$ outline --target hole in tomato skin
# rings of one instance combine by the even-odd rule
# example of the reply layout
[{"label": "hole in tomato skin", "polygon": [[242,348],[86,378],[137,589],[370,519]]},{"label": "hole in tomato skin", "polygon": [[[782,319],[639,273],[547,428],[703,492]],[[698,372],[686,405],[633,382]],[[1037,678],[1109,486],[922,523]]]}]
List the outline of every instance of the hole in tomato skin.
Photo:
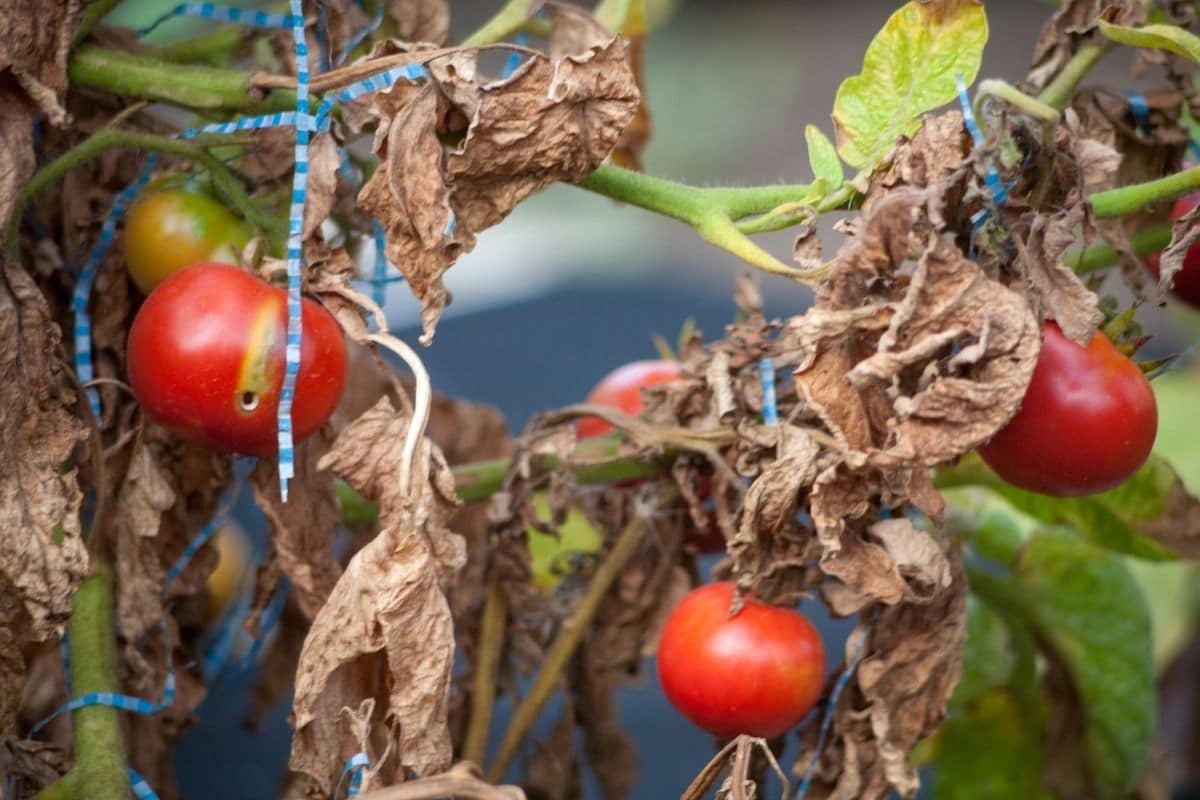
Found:
[{"label": "hole in tomato skin", "polygon": [[252,412],[259,406],[260,398],[256,392],[250,391],[245,391],[238,397],[238,405],[240,410],[247,413]]}]

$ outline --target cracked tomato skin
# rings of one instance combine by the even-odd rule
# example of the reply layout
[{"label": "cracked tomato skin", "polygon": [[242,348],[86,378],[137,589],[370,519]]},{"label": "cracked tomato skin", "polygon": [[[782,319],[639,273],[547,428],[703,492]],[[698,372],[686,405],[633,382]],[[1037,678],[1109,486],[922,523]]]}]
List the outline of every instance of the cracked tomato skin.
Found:
[{"label": "cracked tomato skin", "polygon": [[728,616],[735,590],[731,582],[714,582],[693,590],[669,613],[656,651],[659,682],[673,706],[698,727],[724,739],[743,734],[768,738],[780,735],[799,724],[818,701],[824,684],[825,652],[819,633],[804,615],[792,609],[768,605],[748,597],[737,615]]},{"label": "cracked tomato skin", "polygon": [[[635,417],[644,410],[644,402],[641,392],[641,388],[675,381],[682,376],[678,362],[663,360],[643,360],[621,366],[604,377],[587,396],[586,403],[610,407]],[[597,417],[584,417],[577,421],[577,436],[580,440],[604,435],[612,431],[612,426],[606,421]]]},{"label": "cracked tomato skin", "polygon": [[[153,291],[140,308],[131,327],[128,344],[128,377],[139,402],[150,417],[182,438],[219,451],[266,457],[277,452],[276,417],[285,368],[286,292],[230,264],[201,263],[176,272]],[[346,348],[340,327],[329,312],[309,299],[302,299],[302,338],[300,366],[292,412],[294,440],[299,443],[325,423],[339,402],[346,378]]]},{"label": "cracked tomato skin", "polygon": [[[1186,252],[1182,268],[1175,274],[1171,290],[1172,294],[1182,301],[1196,308],[1200,308],[1200,244],[1193,244]],[[1200,192],[1177,199],[1170,215],[1170,220],[1176,220],[1182,217],[1200,204]],[[1159,274],[1161,253],[1153,253],[1144,259],[1145,264],[1157,278]]]},{"label": "cracked tomato skin", "polygon": [[1098,332],[1085,348],[1067,339],[1055,322],[1045,323],[1042,350],[1020,409],[1014,418],[979,450],[984,460],[1004,481],[1026,490],[1059,497],[1085,496],[1115,488],[1135,473],[1146,462],[1157,434],[1157,406],[1149,381],[1134,362],[1116,349],[1104,334]]}]

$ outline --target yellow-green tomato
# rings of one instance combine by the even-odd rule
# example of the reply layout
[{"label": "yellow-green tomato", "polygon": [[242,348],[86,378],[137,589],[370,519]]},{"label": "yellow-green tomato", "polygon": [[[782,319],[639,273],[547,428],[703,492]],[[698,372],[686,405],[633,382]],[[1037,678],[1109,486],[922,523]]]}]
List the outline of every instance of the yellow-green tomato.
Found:
[{"label": "yellow-green tomato", "polygon": [[227,520],[217,529],[211,541],[218,554],[217,565],[206,579],[207,599],[205,610],[205,621],[209,623],[215,622],[250,585],[252,549],[248,535],[235,520]]},{"label": "yellow-green tomato", "polygon": [[126,216],[124,242],[126,265],[132,280],[142,292],[147,294],[164,279],[187,266],[201,262],[231,263],[251,237],[251,229],[245,222],[230,212],[223,203],[206,192],[195,182],[180,176],[171,176],[153,183],[137,198]]},{"label": "yellow-green tomato", "polygon": [[[601,547],[602,537],[579,509],[571,508],[564,522],[559,528],[559,538],[530,527],[526,529],[526,538],[530,552],[533,583],[545,592],[550,592],[585,559],[595,554]],[[536,509],[540,517],[547,519],[552,515],[545,493],[538,493],[534,499]]]}]

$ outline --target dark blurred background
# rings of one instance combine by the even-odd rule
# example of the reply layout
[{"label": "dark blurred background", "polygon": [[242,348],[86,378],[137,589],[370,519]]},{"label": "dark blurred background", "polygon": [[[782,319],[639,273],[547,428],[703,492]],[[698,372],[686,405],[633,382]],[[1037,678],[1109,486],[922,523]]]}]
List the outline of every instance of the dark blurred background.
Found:
[{"label": "dark blurred background", "polygon": [[[515,431],[536,411],[579,401],[602,374],[626,361],[653,356],[652,333],[673,339],[685,317],[693,317],[709,339],[717,337],[731,316],[733,279],[744,266],[681,225],[568,186],[556,186],[520,205],[505,223],[481,234],[477,248],[450,271],[446,281],[455,296],[432,347],[423,352],[437,390],[499,406]],[[809,181],[803,127],[814,122],[832,137],[831,108],[840,79],[859,71],[866,44],[900,3],[877,0],[790,2],[656,2],[660,22],[646,46],[647,93],[655,131],[644,158],[647,171],[702,186]],[[258,734],[240,728],[253,671],[217,685],[177,752],[178,773],[186,798],[267,798],[275,795],[289,750],[288,707],[278,707]],[[711,754],[711,740],[677,716],[660,695],[649,664],[643,682],[624,692],[621,716],[641,746],[642,769],[633,797],[646,800],[678,796]],[[991,34],[980,75],[1017,81],[1023,76],[1039,30],[1054,4],[1029,0],[988,3]],[[1158,385],[1168,387],[1160,449],[1180,462],[1194,489],[1200,489],[1200,425],[1186,411],[1194,394],[1171,376]],[[1159,335],[1154,348],[1169,353],[1200,336],[1199,319],[1171,307],[1164,311],[1144,309],[1143,321]],[[779,278],[762,278],[768,314],[787,315],[803,312],[812,298],[808,290]],[[413,343],[418,306],[401,283],[389,287],[387,308],[394,330]],[[113,19],[137,27],[175,4],[173,0],[127,0]],[[456,38],[475,29],[500,3],[452,2]],[[1117,53],[1099,65],[1088,81],[1132,88],[1128,56]],[[821,620],[831,665],[841,660],[847,625]],[[1147,586],[1187,585],[1195,574],[1146,569]],[[1179,620],[1178,592],[1158,592],[1155,620]],[[165,39],[198,33],[205,24],[180,20],[163,27],[155,36]],[[759,236],[760,242],[786,261],[792,233]],[[243,502],[238,515],[261,547],[261,521],[251,504]],[[821,225],[827,257],[839,244],[828,218]]]}]

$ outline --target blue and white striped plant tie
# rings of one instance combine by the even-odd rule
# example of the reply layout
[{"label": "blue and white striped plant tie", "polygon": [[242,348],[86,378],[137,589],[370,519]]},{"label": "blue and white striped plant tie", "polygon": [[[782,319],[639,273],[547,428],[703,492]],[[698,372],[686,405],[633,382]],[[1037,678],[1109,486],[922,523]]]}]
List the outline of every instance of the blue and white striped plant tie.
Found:
[{"label": "blue and white striped plant tie", "polygon": [[1143,136],[1149,136],[1152,128],[1149,117],[1149,107],[1145,96],[1135,91],[1126,91],[1124,94],[1128,102],[1138,133]]},{"label": "blue and white striped plant tie", "polygon": [[[985,146],[986,140],[975,119],[968,94],[966,82],[961,74],[956,77],[958,98],[965,125],[976,147]],[[1005,186],[1002,182],[994,164],[989,164],[985,177],[985,183],[996,206],[1002,205],[1013,185]],[[974,256],[974,240],[976,234],[986,221],[992,211],[988,208],[983,208],[972,215],[971,220],[973,225],[970,237],[971,243],[971,256]]]},{"label": "blue and white striped plant tie", "polygon": [[[520,65],[522,61],[523,54],[518,50],[513,50],[509,55],[504,66],[501,79],[506,80],[511,77]],[[515,43],[522,46],[527,45],[530,39],[529,34],[521,31],[515,39]]]},{"label": "blue and white striped plant tie", "polygon": [[[385,3],[376,1],[374,15],[367,25],[350,38],[335,60],[335,66],[339,66],[347,60],[354,49],[382,24]],[[364,0],[358,0],[358,4],[361,8]]]},{"label": "blue and white striped plant tie", "polygon": [[331,800],[337,800],[343,784],[348,776],[350,777],[347,798],[357,797],[361,790],[362,776],[362,771],[369,766],[369,759],[365,752],[360,751],[350,758],[345,764]]},{"label": "blue and white striped plant tie", "polygon": [[294,26],[293,16],[206,2],[202,3],[186,3],[178,5],[165,13],[148,26],[138,31],[138,37],[144,37],[169,19],[182,16],[198,17],[214,21],[240,24],[261,28],[288,29]]},{"label": "blue and white striped plant tie", "polygon": [[762,394],[762,414],[764,424],[770,426],[778,426],[779,422],[776,392],[776,378],[774,365],[770,358],[761,358],[759,364],[759,369]]},{"label": "blue and white striped plant tie", "polygon": [[201,667],[207,683],[211,683],[224,670],[250,608],[252,598],[248,592],[244,592],[238,598],[235,604],[226,614],[216,635],[203,652]]},{"label": "blue and white striped plant tie", "polygon": [[290,581],[285,578],[281,580],[274,595],[262,615],[260,625],[260,632],[251,645],[243,660],[241,667],[243,671],[252,667],[266,641],[274,630],[286,604],[287,597],[290,592]]},{"label": "blue and white striped plant tie", "polygon": [[[109,215],[103,224],[101,232],[78,276],[72,298],[72,307],[74,318],[74,332],[75,367],[81,384],[85,386],[94,380],[94,371],[90,315],[88,311],[88,301],[99,269],[115,237],[117,226],[133,200],[148,182],[159,159],[158,154],[150,154],[138,178],[117,195]],[[93,387],[88,387],[87,393],[92,412],[98,422],[101,416],[100,393]]]},{"label": "blue and white striped plant tie", "polygon": [[144,777],[130,767],[126,767],[127,773],[129,778],[131,790],[137,800],[159,800],[158,796],[153,790]]},{"label": "blue and white striped plant tie", "polygon": [[294,446],[291,416],[299,367],[302,340],[301,301],[302,233],[309,165],[308,148],[310,136],[308,49],[304,30],[302,0],[290,0],[296,69],[297,121],[292,199],[289,214],[289,231],[287,245],[287,302],[286,309],[287,329],[285,351],[285,372],[279,400],[277,420],[278,436],[278,465],[281,499],[286,502],[288,495],[288,482],[294,475]]},{"label": "blue and white striped plant tie", "polygon": [[[90,706],[99,705],[142,715],[153,715],[170,708],[174,701],[176,690],[176,676],[168,648],[167,664],[168,668],[164,683],[162,699],[157,702],[112,692],[100,692],[90,693],[70,700],[31,728],[29,735],[34,736],[51,721],[64,713],[72,712]],[[164,636],[166,635],[165,619],[162,624]]]},{"label": "blue and white striped plant tie", "polygon": [[210,520],[189,542],[167,572],[164,581],[163,590],[164,596],[171,586],[188,565],[197,552],[208,542],[228,517],[241,491],[243,484],[243,479],[237,478],[227,491],[215,514]]}]

